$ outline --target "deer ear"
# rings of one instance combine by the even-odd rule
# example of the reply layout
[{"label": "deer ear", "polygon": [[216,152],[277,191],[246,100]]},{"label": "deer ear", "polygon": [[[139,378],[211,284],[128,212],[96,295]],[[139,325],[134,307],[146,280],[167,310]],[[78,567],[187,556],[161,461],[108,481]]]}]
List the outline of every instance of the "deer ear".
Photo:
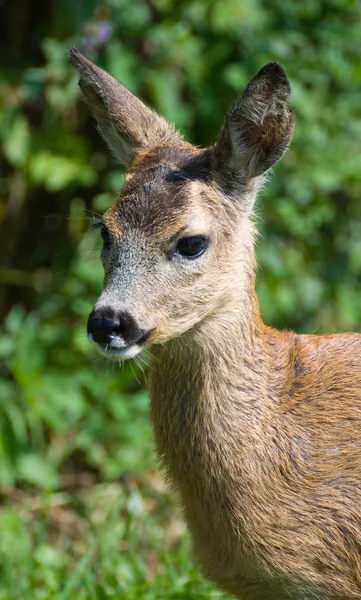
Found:
[{"label": "deer ear", "polygon": [[249,83],[242,94],[232,106],[227,115],[214,151],[215,170],[222,175],[232,173],[235,178],[245,183],[250,179],[261,175],[273,166],[282,156],[286,150],[291,140],[294,127],[294,116],[288,105],[290,94],[290,85],[285,71],[281,65],[274,61],[265,65]]},{"label": "deer ear", "polygon": [[127,165],[134,160],[138,152],[165,142],[177,135],[171,125],[147,107],[126,88],[105,72],[83,56],[80,52],[72,48],[69,52],[69,61],[76,67],[80,76],[79,83],[90,111],[96,120],[99,131],[117,158],[122,164]]}]

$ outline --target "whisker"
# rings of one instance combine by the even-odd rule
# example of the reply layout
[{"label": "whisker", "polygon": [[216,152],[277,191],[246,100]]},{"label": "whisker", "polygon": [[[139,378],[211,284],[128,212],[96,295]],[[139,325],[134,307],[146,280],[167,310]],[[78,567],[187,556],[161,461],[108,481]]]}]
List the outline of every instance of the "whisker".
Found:
[{"label": "whisker", "polygon": [[158,362],[157,358],[150,354],[149,350],[145,349],[142,353],[138,358],[142,360],[142,361],[146,366],[148,368],[153,372],[158,374],[158,370],[155,368],[154,363]]},{"label": "whisker", "polygon": [[134,377],[139,385],[140,386],[142,387],[142,385],[138,378],[131,362],[130,360],[129,364],[133,373]]},{"label": "whisker", "polygon": [[87,258],[79,262],[76,261],[75,264],[78,266],[82,266],[88,263],[97,259],[99,259],[99,257],[97,254],[96,256],[90,257]]},{"label": "whisker", "polygon": [[92,222],[95,218],[96,217],[92,218],[87,216],[83,216],[71,215],[72,216],[61,215],[55,214],[57,215],[43,215],[42,217],[45,219],[55,219],[59,221],[60,220],[70,220],[68,221],[78,220]]},{"label": "whisker", "polygon": [[108,361],[104,360],[104,357],[100,355],[95,355],[91,360],[94,370],[95,368],[98,372],[101,370],[104,377],[107,375],[108,363]]},{"label": "whisker", "polygon": [[147,367],[149,367],[149,363],[141,356],[143,355],[139,355],[138,354],[137,359]]},{"label": "whisker", "polygon": [[[157,371],[153,365],[151,363],[152,357],[151,357],[148,355],[147,354],[144,358],[142,354],[137,357],[141,362],[142,362],[146,369],[148,369],[156,373],[157,373]],[[149,362],[145,359],[148,358],[149,360]]]},{"label": "whisker", "polygon": [[97,213],[97,212],[90,209],[85,208],[85,211],[90,213],[90,214],[94,216],[94,215],[100,218],[102,218],[103,215],[99,213]]},{"label": "whisker", "polygon": [[134,357],[134,360],[136,364],[141,371],[143,375],[146,386],[147,384],[147,380],[145,372],[143,367],[139,359],[141,357]]}]

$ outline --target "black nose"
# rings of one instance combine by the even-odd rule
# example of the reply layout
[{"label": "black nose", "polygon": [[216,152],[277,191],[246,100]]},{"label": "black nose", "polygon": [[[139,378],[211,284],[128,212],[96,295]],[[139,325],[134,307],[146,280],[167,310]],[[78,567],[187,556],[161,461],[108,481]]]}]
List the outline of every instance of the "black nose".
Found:
[{"label": "black nose", "polygon": [[92,311],[89,316],[87,328],[88,334],[96,343],[105,345],[110,343],[116,339],[123,338],[126,347],[135,343],[142,344],[145,342],[150,332],[139,328],[133,317],[127,312],[116,312],[110,308],[104,307]]}]

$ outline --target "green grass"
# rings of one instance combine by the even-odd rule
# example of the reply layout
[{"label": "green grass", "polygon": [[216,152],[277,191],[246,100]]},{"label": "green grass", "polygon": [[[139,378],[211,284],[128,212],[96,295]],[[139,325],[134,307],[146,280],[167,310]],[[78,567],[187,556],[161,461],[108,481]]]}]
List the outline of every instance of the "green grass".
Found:
[{"label": "green grass", "polygon": [[59,492],[39,494],[32,490],[22,491],[18,489],[1,490],[3,507],[0,513],[0,600],[35,599],[67,600],[124,598],[130,600],[142,599],[150,600],[162,598],[177,599],[225,598],[209,583],[202,579],[190,556],[190,543],[182,521],[156,472],[148,472],[141,477],[129,475],[118,482],[94,483],[90,474],[73,473],[79,481],[69,479],[69,488]]}]

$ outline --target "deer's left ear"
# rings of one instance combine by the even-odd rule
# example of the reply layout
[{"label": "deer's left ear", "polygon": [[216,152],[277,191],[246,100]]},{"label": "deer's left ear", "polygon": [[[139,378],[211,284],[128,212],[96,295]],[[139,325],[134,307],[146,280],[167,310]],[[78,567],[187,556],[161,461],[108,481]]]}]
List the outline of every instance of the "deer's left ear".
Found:
[{"label": "deer's left ear", "polygon": [[139,151],[149,149],[157,145],[177,136],[172,126],[146,106],[126,88],[105,72],[83,56],[80,52],[72,48],[69,52],[69,60],[77,69],[80,76],[79,83],[88,106],[97,123],[99,131],[117,158],[122,164],[127,165],[134,159]]},{"label": "deer's left ear", "polygon": [[214,149],[214,168],[222,177],[227,177],[226,173],[234,175],[235,180],[240,180],[245,183],[252,178],[262,175],[280,159],[286,150],[291,140],[294,127],[294,116],[288,105],[290,94],[290,86],[286,73],[281,65],[274,61],[265,65],[249,83],[241,95],[228,112],[217,143]]}]

